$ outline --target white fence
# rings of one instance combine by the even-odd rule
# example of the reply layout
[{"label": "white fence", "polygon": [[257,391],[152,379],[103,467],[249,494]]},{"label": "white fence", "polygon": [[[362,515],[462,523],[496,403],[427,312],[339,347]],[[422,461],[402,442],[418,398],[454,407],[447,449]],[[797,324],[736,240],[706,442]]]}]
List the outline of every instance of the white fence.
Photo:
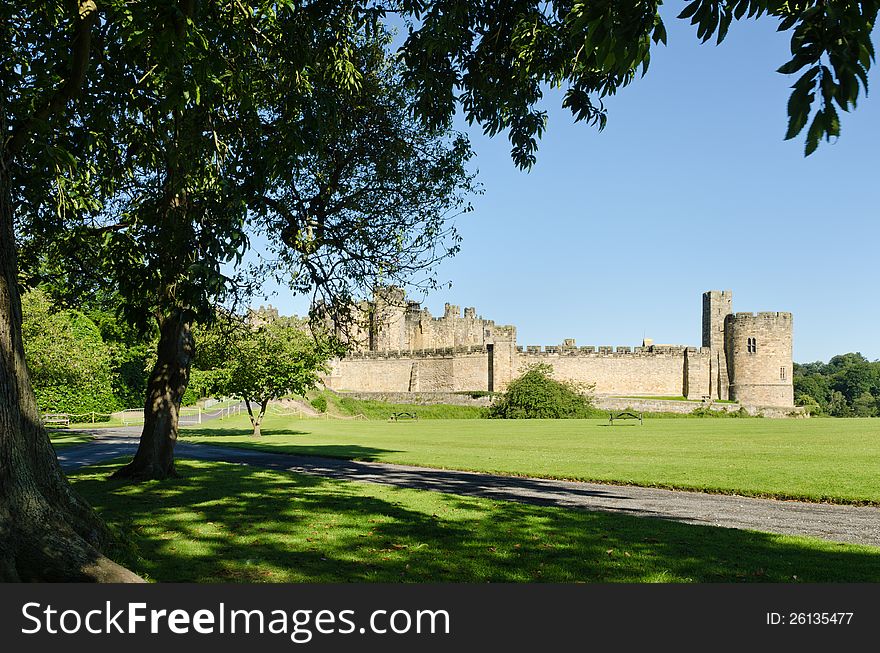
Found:
[{"label": "white fence", "polygon": [[[201,424],[206,420],[224,418],[239,414],[241,410],[240,404],[236,404],[219,408],[213,411],[207,410],[200,407],[181,407],[178,417],[178,422],[181,426]],[[144,421],[144,409],[128,409],[126,410],[113,413],[113,417],[121,420],[125,426],[136,424],[142,424]]]},{"label": "white fence", "polygon": [[[90,412],[80,413],[41,413],[41,420],[45,426],[67,426],[71,424],[97,424],[117,421],[126,426],[138,424],[142,424],[144,420],[144,409],[127,409],[111,413]],[[205,402],[205,407],[181,407],[179,414],[179,425],[192,425],[201,424],[205,420],[224,418],[240,414],[243,410],[240,403],[222,406],[217,404],[229,403],[230,399],[217,400],[213,399]]]}]

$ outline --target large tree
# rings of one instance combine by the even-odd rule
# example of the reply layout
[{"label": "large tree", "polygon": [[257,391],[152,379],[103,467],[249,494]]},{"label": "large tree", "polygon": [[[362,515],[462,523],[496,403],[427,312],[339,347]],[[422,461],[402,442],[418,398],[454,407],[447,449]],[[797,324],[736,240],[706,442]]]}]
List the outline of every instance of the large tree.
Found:
[{"label": "large tree", "polygon": [[15,234],[13,225],[21,212],[43,205],[54,195],[56,217],[88,208],[92,191],[83,174],[85,166],[70,175],[79,162],[77,153],[88,138],[90,130],[74,117],[70,107],[81,95],[92,55],[92,40],[98,24],[97,8],[92,1],[64,3],[29,2],[7,3],[0,8],[0,200],[0,410],[0,581],[40,580],[136,581],[140,578],[103,555],[113,543],[111,533],[90,506],[72,490],[64,476],[40,419],[25,360]]},{"label": "large tree", "polygon": [[295,275],[297,289],[315,288],[337,297],[349,281],[369,286],[369,278],[401,278],[426,269],[458,248],[454,231],[445,220],[466,208],[464,197],[472,188],[472,176],[464,170],[470,152],[466,139],[448,136],[448,129],[422,126],[407,113],[409,98],[386,51],[388,40],[374,14],[362,15],[345,8],[303,17],[292,5],[270,15],[242,14],[237,6],[182,3],[179,10],[161,14],[149,30],[110,39],[124,53],[131,40],[140,46],[126,57],[136,83],[113,113],[115,144],[123,154],[117,174],[125,175],[99,211],[58,242],[58,257],[113,283],[124,300],[123,314],[136,324],[156,320],[159,334],[155,367],[149,377],[140,445],[132,461],[114,475],[138,480],[175,475],[173,452],[178,433],[178,414],[195,353],[193,324],[212,317],[216,303],[234,301],[240,289],[222,268],[245,252],[247,223],[273,243],[284,273]]}]

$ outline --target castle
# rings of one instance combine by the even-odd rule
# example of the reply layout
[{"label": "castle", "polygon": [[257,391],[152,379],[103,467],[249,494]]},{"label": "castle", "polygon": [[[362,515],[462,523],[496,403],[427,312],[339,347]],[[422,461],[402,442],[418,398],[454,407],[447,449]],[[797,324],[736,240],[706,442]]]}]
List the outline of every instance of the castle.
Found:
[{"label": "castle", "polygon": [[574,339],[557,346],[518,346],[515,326],[498,325],[477,315],[475,309],[446,304],[443,317],[434,317],[418,303],[406,300],[402,290],[388,287],[358,307],[359,318],[348,338],[352,352],[334,363],[325,384],[333,390],[367,392],[421,392],[502,391],[526,367],[535,363],[550,363],[555,378],[594,385],[596,395],[684,397],[688,399],[733,400],[744,406],[793,407],[792,362],[792,314],[787,312],[733,313],[731,291],[707,291],[702,296],[702,346],[658,345],[647,339],[639,346],[576,346]]}]

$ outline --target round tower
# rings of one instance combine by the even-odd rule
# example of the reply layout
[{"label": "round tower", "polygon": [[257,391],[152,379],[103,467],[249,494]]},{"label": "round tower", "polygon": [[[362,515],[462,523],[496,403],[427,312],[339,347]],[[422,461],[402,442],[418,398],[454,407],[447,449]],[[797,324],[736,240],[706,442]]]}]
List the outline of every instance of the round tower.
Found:
[{"label": "round tower", "polygon": [[756,315],[751,313],[739,313],[728,315],[725,321],[725,337],[730,376],[730,397],[744,405],[793,406],[792,361],[792,314],[785,312],[763,312]]}]

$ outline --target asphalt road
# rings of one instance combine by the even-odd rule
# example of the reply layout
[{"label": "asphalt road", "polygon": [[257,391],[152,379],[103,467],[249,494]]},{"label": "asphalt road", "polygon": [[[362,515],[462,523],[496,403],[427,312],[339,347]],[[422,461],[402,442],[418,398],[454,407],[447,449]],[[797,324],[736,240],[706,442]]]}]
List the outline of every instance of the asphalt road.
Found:
[{"label": "asphalt road", "polygon": [[[401,487],[576,509],[605,511],[672,520],[688,523],[815,537],[833,541],[880,546],[880,508],[762,499],[726,495],[497,475],[392,464],[282,454],[208,445],[179,442],[175,449],[177,457],[248,465],[344,480],[386,484]],[[122,429],[101,429],[93,431],[97,438],[86,444],[62,448],[58,455],[64,469],[71,470],[121,456],[132,455],[136,449],[139,427]]]}]

